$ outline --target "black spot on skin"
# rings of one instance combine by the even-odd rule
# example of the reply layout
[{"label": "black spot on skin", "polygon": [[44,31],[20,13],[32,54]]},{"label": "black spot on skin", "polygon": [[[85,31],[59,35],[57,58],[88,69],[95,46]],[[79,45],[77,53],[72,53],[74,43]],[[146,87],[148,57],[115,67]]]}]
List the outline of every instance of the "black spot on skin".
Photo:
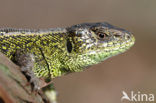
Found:
[{"label": "black spot on skin", "polygon": [[3,34],[5,33],[0,33],[1,36],[5,35]]},{"label": "black spot on skin", "polygon": [[58,45],[54,45],[55,48],[58,48]]},{"label": "black spot on skin", "polygon": [[67,41],[67,45],[66,43],[67,47],[67,51],[70,53],[71,53],[73,46],[72,48],[72,44],[68,39]]}]

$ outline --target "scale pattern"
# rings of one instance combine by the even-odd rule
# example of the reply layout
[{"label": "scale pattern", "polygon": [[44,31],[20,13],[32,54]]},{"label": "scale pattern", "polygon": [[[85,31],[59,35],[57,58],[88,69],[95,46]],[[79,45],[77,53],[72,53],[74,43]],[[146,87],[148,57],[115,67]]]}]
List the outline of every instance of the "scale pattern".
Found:
[{"label": "scale pattern", "polygon": [[6,29],[4,28],[0,29],[0,52],[4,53],[6,56],[17,63],[23,61],[17,61],[17,55],[27,55],[31,59],[32,63],[32,70],[37,77],[53,78],[72,72],[76,72],[83,71],[87,67],[101,62],[108,58],[123,52],[130,48],[134,44],[135,40],[133,35],[129,32],[123,29],[121,29],[104,22],[105,23],[87,23],[75,25],[67,28],[57,28],[45,30],[39,30],[17,29],[9,29],[11,28]]}]

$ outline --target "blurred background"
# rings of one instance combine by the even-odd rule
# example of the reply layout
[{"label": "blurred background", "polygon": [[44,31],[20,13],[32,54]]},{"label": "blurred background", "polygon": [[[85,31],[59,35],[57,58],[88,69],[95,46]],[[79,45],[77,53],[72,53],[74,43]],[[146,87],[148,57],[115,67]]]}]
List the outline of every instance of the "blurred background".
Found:
[{"label": "blurred background", "polygon": [[156,97],[156,0],[0,0],[0,27],[27,28],[35,29],[42,28],[64,27],[86,22],[101,22],[106,21],[112,24],[130,31],[133,33],[136,38],[136,43],[130,50],[123,54],[114,57],[109,59],[102,63],[94,66],[84,72],[71,74],[58,78],[54,79],[55,86],[59,94],[58,99],[59,103],[130,103],[126,101],[121,102],[122,92],[123,91],[127,92],[130,96],[130,92],[133,91],[137,93],[139,91],[145,94],[154,94]]}]

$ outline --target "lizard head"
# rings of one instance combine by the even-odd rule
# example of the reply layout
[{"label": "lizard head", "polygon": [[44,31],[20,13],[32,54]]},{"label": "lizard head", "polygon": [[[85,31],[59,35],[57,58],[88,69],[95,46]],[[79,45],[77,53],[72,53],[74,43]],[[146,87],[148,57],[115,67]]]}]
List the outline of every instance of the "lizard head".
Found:
[{"label": "lizard head", "polygon": [[67,50],[70,56],[75,58],[73,61],[75,62],[75,66],[77,62],[79,66],[83,68],[91,65],[96,64],[103,61],[108,58],[123,52],[130,48],[133,44],[134,44],[135,40],[134,36],[129,32],[125,30],[114,26],[104,22],[105,23],[87,23],[71,26],[72,27],[66,29],[69,33],[69,37],[67,41]]}]

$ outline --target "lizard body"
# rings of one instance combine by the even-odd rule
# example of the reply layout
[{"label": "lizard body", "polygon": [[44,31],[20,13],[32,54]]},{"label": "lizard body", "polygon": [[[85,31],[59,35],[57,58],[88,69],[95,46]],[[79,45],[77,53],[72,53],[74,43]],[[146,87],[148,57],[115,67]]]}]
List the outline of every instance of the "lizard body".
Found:
[{"label": "lizard body", "polygon": [[37,77],[53,78],[72,72],[76,72],[83,71],[87,67],[101,62],[108,58],[123,52],[130,48],[134,43],[135,40],[133,35],[129,32],[123,29],[121,29],[104,22],[105,23],[88,23],[80,24],[65,28],[58,28],[45,30],[41,30],[7,29],[0,29],[0,52],[4,53],[5,55],[17,64],[25,69],[31,69],[33,74]]}]

